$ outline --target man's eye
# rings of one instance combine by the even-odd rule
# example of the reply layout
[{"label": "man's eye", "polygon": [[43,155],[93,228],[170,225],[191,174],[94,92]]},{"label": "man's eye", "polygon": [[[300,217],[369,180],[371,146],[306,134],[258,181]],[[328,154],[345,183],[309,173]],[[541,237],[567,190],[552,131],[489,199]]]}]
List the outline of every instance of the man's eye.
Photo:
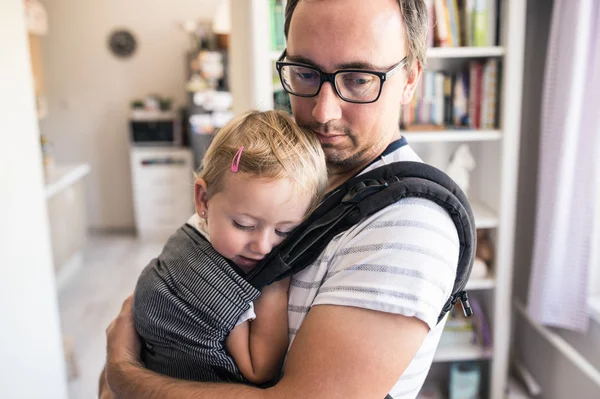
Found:
[{"label": "man's eye", "polygon": [[298,73],[300,72],[296,73],[296,77],[299,79],[308,80],[313,79],[316,77],[314,73]]},{"label": "man's eye", "polygon": [[250,231],[254,229],[254,226],[249,226],[241,224],[235,221],[233,221],[233,223],[234,227],[240,230],[245,231]]},{"label": "man's eye", "polygon": [[358,86],[363,86],[369,84],[373,81],[373,79],[369,77],[346,77],[345,81],[347,85]]}]

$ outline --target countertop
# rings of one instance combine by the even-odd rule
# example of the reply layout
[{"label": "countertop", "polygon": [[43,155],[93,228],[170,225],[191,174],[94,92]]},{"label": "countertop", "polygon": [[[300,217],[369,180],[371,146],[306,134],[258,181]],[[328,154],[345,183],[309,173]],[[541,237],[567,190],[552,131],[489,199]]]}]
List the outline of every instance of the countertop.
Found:
[{"label": "countertop", "polygon": [[45,177],[45,187],[46,199],[49,199],[58,193],[81,179],[90,173],[90,165],[83,163],[79,164],[58,164],[54,167],[52,172]]}]

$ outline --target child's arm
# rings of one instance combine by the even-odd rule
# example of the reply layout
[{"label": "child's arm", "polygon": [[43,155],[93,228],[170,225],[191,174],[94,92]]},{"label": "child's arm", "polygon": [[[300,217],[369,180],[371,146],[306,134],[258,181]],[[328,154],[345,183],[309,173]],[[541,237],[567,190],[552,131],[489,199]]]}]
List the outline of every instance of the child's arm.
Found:
[{"label": "child's arm", "polygon": [[288,344],[288,313],[287,315],[289,278],[271,284],[263,288],[261,295],[255,302],[256,319],[252,321],[247,321],[236,326],[230,333],[226,339],[226,348],[233,358],[244,377],[252,383],[261,384],[278,377],[286,352]]}]

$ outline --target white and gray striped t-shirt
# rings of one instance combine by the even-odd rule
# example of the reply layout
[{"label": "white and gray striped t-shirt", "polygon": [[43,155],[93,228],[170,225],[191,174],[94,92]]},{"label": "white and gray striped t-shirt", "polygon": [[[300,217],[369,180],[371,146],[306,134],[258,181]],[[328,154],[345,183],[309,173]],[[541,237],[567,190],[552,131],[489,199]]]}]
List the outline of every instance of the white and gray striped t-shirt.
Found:
[{"label": "white and gray striped t-shirt", "polygon": [[[416,397],[429,371],[446,320],[436,325],[438,317],[445,302],[451,293],[456,273],[459,249],[458,235],[454,224],[447,212],[437,204],[425,199],[407,198],[378,212],[335,238],[330,242],[315,263],[294,276],[291,283],[288,308],[289,320],[290,346],[308,311],[314,305],[344,305],[417,317],[429,326],[430,330],[416,356],[390,392],[393,399],[407,399]],[[420,161],[419,157],[402,139],[393,151],[387,151],[365,171],[396,161]]]}]

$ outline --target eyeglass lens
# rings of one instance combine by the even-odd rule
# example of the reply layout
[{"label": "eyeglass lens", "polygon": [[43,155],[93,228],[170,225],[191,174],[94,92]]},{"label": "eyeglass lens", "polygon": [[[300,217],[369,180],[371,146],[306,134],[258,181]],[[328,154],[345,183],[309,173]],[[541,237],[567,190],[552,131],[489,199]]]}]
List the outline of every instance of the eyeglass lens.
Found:
[{"label": "eyeglass lens", "polygon": [[[335,85],[341,97],[347,100],[361,102],[367,102],[375,100],[380,92],[381,80],[377,75],[367,72],[341,72],[335,75]],[[318,70],[306,67],[286,65],[281,68],[282,82],[286,90],[295,95],[311,97],[315,95],[319,90],[321,83],[321,74]]]}]

